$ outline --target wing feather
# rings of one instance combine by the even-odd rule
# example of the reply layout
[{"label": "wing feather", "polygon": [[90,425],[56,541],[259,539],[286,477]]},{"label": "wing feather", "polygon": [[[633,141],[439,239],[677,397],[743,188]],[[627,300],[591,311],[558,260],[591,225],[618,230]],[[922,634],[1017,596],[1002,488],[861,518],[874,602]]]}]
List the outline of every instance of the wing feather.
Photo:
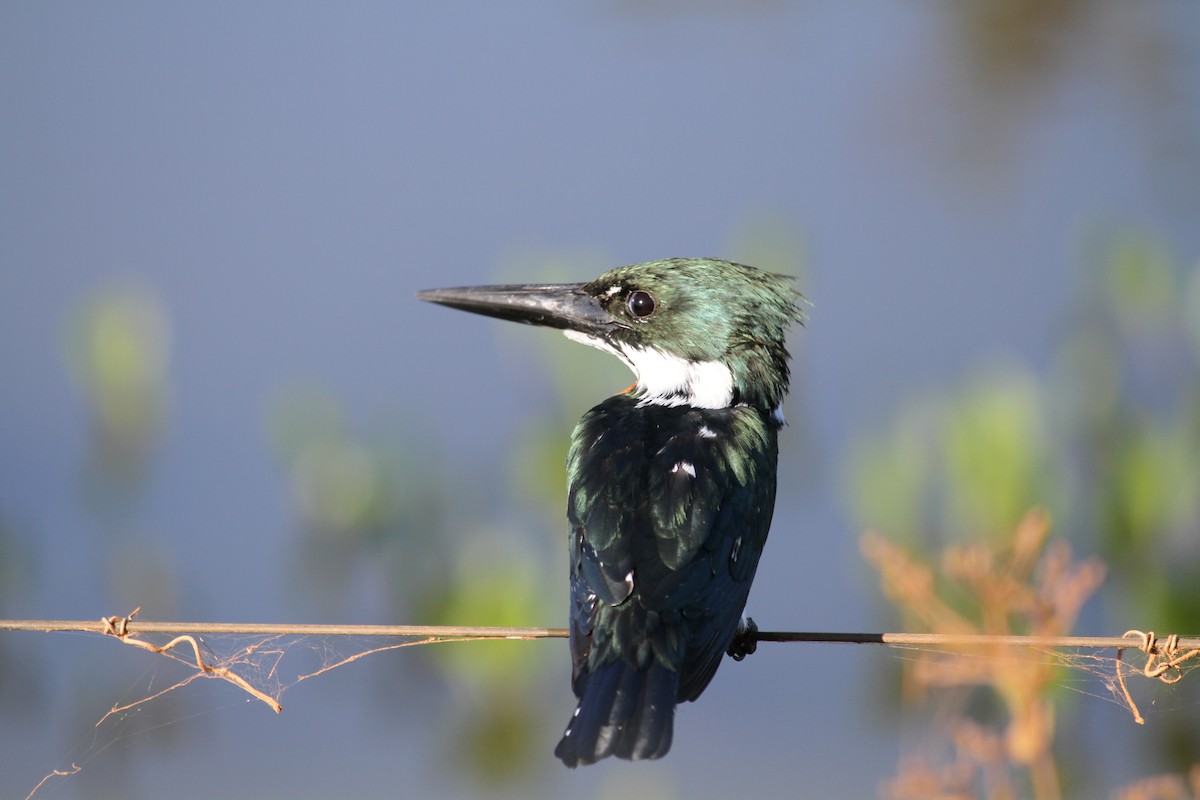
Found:
[{"label": "wing feather", "polygon": [[769,524],[774,502],[777,424],[754,409],[640,408],[632,398],[618,395],[590,411],[576,427],[568,460],[570,487],[568,510],[573,536],[571,580],[572,609],[571,632],[576,694],[582,697],[590,672],[619,659],[642,670],[653,661],[679,674],[678,700],[692,700],[704,690],[718,667],[739,622]]}]

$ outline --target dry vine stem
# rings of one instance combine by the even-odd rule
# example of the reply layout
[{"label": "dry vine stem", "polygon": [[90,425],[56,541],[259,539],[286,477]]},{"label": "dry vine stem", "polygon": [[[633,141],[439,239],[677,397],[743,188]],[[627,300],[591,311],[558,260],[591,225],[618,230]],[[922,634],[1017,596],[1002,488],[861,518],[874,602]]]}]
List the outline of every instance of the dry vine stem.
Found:
[{"label": "dry vine stem", "polygon": [[[1180,637],[1173,634],[1167,637],[1161,647],[1154,633],[1131,630],[1124,633],[1124,638],[1141,639],[1137,648],[1146,654],[1147,658],[1141,673],[1148,678],[1157,679],[1166,684],[1175,684],[1183,678],[1182,663],[1200,654],[1200,648],[1194,648],[1180,653]],[[1144,725],[1145,721],[1133,699],[1126,684],[1122,668],[1122,657],[1126,648],[1122,647],[1117,649],[1116,661],[1117,665],[1116,671],[1118,682],[1137,724]]]},{"label": "dry vine stem", "polygon": [[[141,610],[140,606],[125,617],[108,617],[101,621],[105,624],[105,634],[114,636],[124,643],[142,648],[154,653],[164,654],[181,644],[191,645],[199,674],[228,681],[266,704],[278,714],[282,711],[281,705],[273,698],[254,687],[238,674],[226,668],[208,664],[203,658],[199,644],[194,636],[187,634],[177,636],[165,645],[157,646],[134,637],[128,630],[129,625],[133,618]],[[173,686],[138,702],[131,705],[137,705],[172,690]],[[107,716],[124,711],[131,706],[112,708]]]},{"label": "dry vine stem", "polygon": [[82,767],[76,764],[72,763],[70,770],[63,770],[55,769],[43,777],[34,788],[30,791],[24,800],[28,800],[36,794],[46,782],[56,777],[69,777],[77,774],[82,771]]}]

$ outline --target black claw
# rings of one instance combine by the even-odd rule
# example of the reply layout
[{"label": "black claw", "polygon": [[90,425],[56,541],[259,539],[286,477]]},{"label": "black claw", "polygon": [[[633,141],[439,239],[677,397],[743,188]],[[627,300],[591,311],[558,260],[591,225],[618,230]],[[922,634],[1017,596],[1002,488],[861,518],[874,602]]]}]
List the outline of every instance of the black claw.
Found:
[{"label": "black claw", "polygon": [[740,623],[726,653],[736,661],[741,661],[748,655],[756,652],[758,628],[752,618],[747,617],[745,621]]}]

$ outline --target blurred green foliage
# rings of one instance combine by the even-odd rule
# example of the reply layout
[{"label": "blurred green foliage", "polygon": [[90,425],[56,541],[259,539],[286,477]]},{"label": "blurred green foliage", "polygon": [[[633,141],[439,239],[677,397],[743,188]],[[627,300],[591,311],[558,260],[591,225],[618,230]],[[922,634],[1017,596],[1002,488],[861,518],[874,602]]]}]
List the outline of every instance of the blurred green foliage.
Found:
[{"label": "blurred green foliage", "polygon": [[889,428],[854,443],[847,461],[845,494],[861,526],[883,529],[892,537],[909,544],[938,544],[968,535],[1005,536],[1028,507],[1049,503],[1056,493],[1040,385],[1030,371],[1013,364],[995,364],[982,369],[960,389],[946,394],[928,393],[902,401]]},{"label": "blurred green foliage", "polygon": [[0,510],[0,610],[9,593],[17,595],[34,583],[39,569],[39,559],[31,541],[9,518],[4,512]]},{"label": "blurred green foliage", "polygon": [[[336,397],[316,387],[295,387],[278,393],[268,412],[268,433],[286,476],[289,506],[299,532],[296,585],[315,614],[357,614],[346,607],[362,598],[363,584],[384,588],[385,608],[372,603],[368,613],[383,611],[390,620],[435,625],[526,626],[548,618],[543,587],[547,568],[537,532],[505,530],[497,518],[478,519],[470,508],[453,503],[445,492],[473,468],[488,469],[488,465],[453,464],[452,475],[443,475],[434,444],[412,423],[412,413],[356,429]],[[537,774],[536,734],[545,730],[544,705],[537,702],[545,653],[518,642],[474,642],[419,649],[419,656],[401,662],[404,684],[413,690],[421,678],[418,667],[432,668],[444,691],[445,729],[440,740],[446,758],[483,782],[522,782]]]},{"label": "blurred green foliage", "polygon": [[[34,544],[4,512],[0,510],[0,616],[10,616],[11,602],[37,582],[41,566]],[[15,651],[8,639],[0,637],[0,706],[18,711],[33,710],[43,691],[44,677]]]},{"label": "blurred green foliage", "polygon": [[[489,784],[497,781],[522,784],[534,780],[544,766],[546,730],[554,730],[553,710],[544,702],[547,661],[545,649],[520,640],[450,644],[430,649],[429,656],[452,686],[454,698],[446,756],[461,766],[463,752],[476,777]],[[452,625],[526,626],[548,617],[545,586],[555,573],[531,536],[480,526],[466,538],[458,537],[458,549],[446,581],[420,611],[421,619],[431,624]]]},{"label": "blurred green foliage", "polygon": [[120,500],[122,490],[135,490],[149,467],[149,462],[165,425],[169,399],[169,370],[171,335],[168,312],[156,293],[145,286],[129,284],[109,287],[91,295],[71,317],[66,345],[66,361],[70,375],[86,407],[92,426],[93,446],[87,473],[88,483],[101,494],[95,498],[104,501]]},{"label": "blurred green foliage", "polygon": [[[1046,377],[1014,364],[983,366],[956,387],[901,400],[888,426],[859,438],[846,460],[843,485],[846,501],[857,521],[927,555],[950,544],[982,536],[994,543],[1012,529],[1026,507],[1046,506],[1083,552],[1098,552],[1108,564],[1110,579],[1105,589],[1106,634],[1136,628],[1192,634],[1200,617],[1200,345],[1195,323],[1200,316],[1200,265],[1183,265],[1163,242],[1143,233],[1126,231],[1099,236],[1084,252],[1077,308],[1064,323],[1052,370]],[[1173,716],[1171,725],[1157,727],[1167,751],[1194,754],[1200,747],[1200,724]]]},{"label": "blurred green foliage", "polygon": [[[1191,630],[1200,616],[1200,345],[1193,333],[1200,306],[1196,302],[1200,263],[1185,269],[1162,242],[1142,233],[1122,233],[1111,236],[1100,249],[1094,300],[1081,310],[1078,327],[1070,334],[1058,381],[1079,405],[1079,414],[1064,422],[1070,434],[1069,445],[1078,458],[1077,536],[1094,535],[1098,548],[1111,564],[1123,608],[1165,630]],[[1097,350],[1084,358],[1069,358],[1089,348]],[[1093,381],[1101,391],[1090,392]]]},{"label": "blurred green foliage", "polygon": [[357,435],[348,429],[344,411],[332,395],[318,388],[294,388],[278,395],[269,414],[269,434],[273,447],[288,467],[291,508],[301,526],[313,535],[338,540],[378,540],[401,528],[399,516],[408,515],[423,521],[429,509],[431,482],[421,479],[422,471],[413,469],[415,460],[404,455],[402,447],[379,435]]},{"label": "blurred green foliage", "polygon": [[91,447],[81,469],[85,508],[95,517],[95,530],[104,540],[103,552],[96,561],[104,567],[105,585],[114,602],[125,611],[140,605],[154,609],[154,615],[170,618],[179,606],[180,576],[174,555],[158,529],[142,520],[140,503],[168,425],[171,389],[172,325],[168,307],[157,290],[148,283],[115,281],[92,292],[68,318],[64,363],[90,420]]},{"label": "blurred green foliage", "polygon": [[302,573],[295,585],[304,587],[304,600],[312,602],[324,613],[344,614],[366,572],[379,578],[388,593],[388,608],[399,618],[408,618],[433,585],[440,585],[449,569],[453,541],[435,534],[444,524],[447,507],[436,449],[406,417],[374,422],[359,431],[335,396],[317,386],[295,386],[278,392],[269,405],[267,416],[268,437],[285,473],[288,507],[300,533],[298,570]]}]

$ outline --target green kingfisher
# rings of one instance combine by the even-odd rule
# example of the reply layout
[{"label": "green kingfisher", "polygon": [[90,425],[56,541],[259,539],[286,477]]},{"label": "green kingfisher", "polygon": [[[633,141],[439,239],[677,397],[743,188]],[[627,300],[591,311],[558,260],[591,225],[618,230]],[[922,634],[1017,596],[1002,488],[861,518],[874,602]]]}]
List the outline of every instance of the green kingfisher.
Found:
[{"label": "green kingfisher", "polygon": [[661,758],[671,747],[676,704],[700,697],[727,652],[737,659],[753,650],[753,628],[740,620],[772,518],[776,490],[777,438],[790,376],[784,337],[791,323],[802,319],[790,278],[722,259],[669,259],[616,268],[587,283],[484,286],[420,291],[420,299],[488,316],[563,330],[567,337],[615,355],[634,371],[636,384],[587,411],[573,431],[567,458],[570,577],[570,644],[577,707],[554,753],[570,768],[612,756],[630,760]]}]

